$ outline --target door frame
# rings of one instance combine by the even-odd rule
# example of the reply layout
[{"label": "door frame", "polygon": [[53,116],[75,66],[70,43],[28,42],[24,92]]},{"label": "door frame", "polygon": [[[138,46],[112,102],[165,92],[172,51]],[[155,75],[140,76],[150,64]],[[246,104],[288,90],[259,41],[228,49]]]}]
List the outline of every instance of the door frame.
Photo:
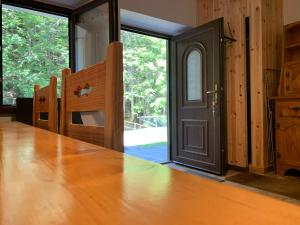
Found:
[{"label": "door frame", "polygon": [[[224,30],[225,29],[221,30],[220,49],[220,59],[224,59],[220,61],[220,82],[222,85],[220,86],[220,126],[221,132],[220,136],[221,156],[221,175],[223,175],[227,168],[227,106],[227,89],[226,91],[227,83],[225,63],[225,49]],[[173,59],[170,62],[170,106],[171,111],[170,118],[171,123],[170,126],[171,135],[170,144],[170,160],[173,161],[172,151],[174,148],[178,148],[177,143],[178,137],[177,120],[178,116],[177,107],[177,74],[177,68],[175,60],[177,56],[176,51],[176,45],[175,41],[170,41],[170,60]],[[187,165],[183,163],[175,162],[192,168],[200,169],[199,168],[191,165]],[[193,33],[193,28],[185,32],[178,36],[188,33]],[[215,21],[215,20],[206,23],[208,24]],[[219,18],[223,19],[224,22],[224,18]],[[202,26],[207,24],[203,24]],[[221,88],[222,86],[223,90]]]}]

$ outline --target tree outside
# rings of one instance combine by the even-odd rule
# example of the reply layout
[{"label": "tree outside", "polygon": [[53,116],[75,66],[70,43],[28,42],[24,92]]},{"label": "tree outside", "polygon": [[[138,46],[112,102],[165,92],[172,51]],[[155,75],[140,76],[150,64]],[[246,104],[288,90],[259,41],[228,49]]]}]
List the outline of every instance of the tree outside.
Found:
[{"label": "tree outside", "polygon": [[[167,42],[166,40],[149,36],[126,31],[121,31],[121,40],[124,46],[124,87],[125,117],[127,121],[138,123],[142,123],[140,118],[149,117],[158,118],[157,122],[159,126],[166,125],[167,107]],[[149,118],[149,123],[151,122]]]},{"label": "tree outside", "polygon": [[50,75],[56,75],[58,78],[58,90],[60,90],[60,84],[61,70],[69,66],[69,48],[68,25],[68,19],[66,18],[34,12],[28,10],[16,9],[4,6],[2,10],[2,21],[3,61],[3,104],[15,104],[16,97],[33,97],[33,84],[38,84],[41,86],[48,86]]}]

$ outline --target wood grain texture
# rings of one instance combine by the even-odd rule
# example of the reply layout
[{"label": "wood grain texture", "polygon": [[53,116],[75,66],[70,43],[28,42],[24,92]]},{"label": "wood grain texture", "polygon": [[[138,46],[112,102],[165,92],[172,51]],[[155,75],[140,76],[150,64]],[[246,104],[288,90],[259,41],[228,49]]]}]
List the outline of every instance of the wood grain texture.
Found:
[{"label": "wood grain texture", "polygon": [[106,79],[105,102],[105,121],[104,146],[106,147],[115,149],[123,152],[124,140],[123,133],[124,135],[124,124],[123,89],[123,53],[122,44],[118,42],[115,42],[109,45],[107,53],[106,68]]},{"label": "wood grain texture", "polygon": [[300,170],[300,22],[296,22],[285,26],[284,31],[282,53],[282,65],[279,90],[279,96],[273,98],[275,101],[276,123],[276,154],[277,158],[276,163],[276,172],[280,175],[285,175],[286,171],[290,169],[296,169]]},{"label": "wood grain texture", "polygon": [[[262,0],[254,0],[250,2],[250,31],[252,27],[256,30],[252,30],[250,35],[251,73],[251,103],[252,109],[251,113],[252,149],[252,164],[250,167],[264,168],[265,162],[266,141],[266,137],[265,128],[266,124],[265,117],[264,91],[263,74],[263,29]],[[254,168],[252,171],[256,171]]]},{"label": "wood grain texture", "polygon": [[[107,57],[105,61],[92,66],[88,68],[72,74],[70,69],[66,69],[62,71],[62,90],[61,113],[61,128],[60,133],[92,143],[111,148],[119,151],[123,151],[123,138],[124,126],[123,103],[123,65],[122,44],[118,42],[112,42],[107,49]],[[88,112],[104,111],[104,127],[99,127],[80,125],[72,126],[72,112]],[[87,86],[91,88],[91,92],[82,95],[78,95],[81,90]]]},{"label": "wood grain texture", "polygon": [[35,106],[35,111],[38,112],[48,112],[49,110],[49,98],[50,86],[45,86],[47,87],[39,88],[36,91],[36,95],[35,101],[36,99]]},{"label": "wood grain texture", "polygon": [[35,126],[40,128],[48,130],[48,120],[45,120],[39,119],[35,122]]},{"label": "wood grain texture", "polygon": [[279,77],[276,71],[280,70],[282,29],[282,0],[198,0],[198,24],[200,25],[220,17],[224,17],[225,25],[225,35],[230,36],[229,24],[233,37],[238,41],[231,44],[226,44],[226,63],[225,61],[227,88],[227,114],[228,164],[241,167],[248,167],[247,125],[246,90],[246,65],[245,32],[245,17],[250,15],[250,43],[251,91],[251,101],[252,109],[251,113],[252,131],[252,163],[250,167],[260,170],[268,166],[268,154],[265,135],[266,135],[266,121],[265,82],[267,74],[270,85],[269,90],[276,90],[277,88]]},{"label": "wood grain texture", "polygon": [[283,96],[300,95],[300,22],[295,23],[286,25],[284,28],[284,32],[282,58],[282,65],[280,81],[279,92],[279,96]]},{"label": "wood grain texture", "polygon": [[33,101],[33,105],[32,118],[33,126],[36,126],[37,121],[39,118],[39,113],[36,113],[36,109],[37,105],[36,107],[37,92],[38,92],[40,88],[39,85],[35,84],[34,87]]},{"label": "wood grain texture", "polygon": [[57,78],[54,76],[53,75],[50,79],[49,94],[49,107],[48,120],[48,124],[49,130],[57,133],[58,131],[58,116],[57,97]]},{"label": "wood grain texture", "polygon": [[75,124],[68,124],[67,127],[66,135],[80,140],[85,141],[89,143],[92,143],[97,145],[104,146],[104,127],[100,127],[86,126]]},{"label": "wood grain texture", "polygon": [[66,68],[62,70],[61,78],[62,82],[61,87],[61,99],[60,116],[60,124],[59,133],[63,135],[66,133],[66,126],[69,122],[70,124],[70,114],[67,114],[66,111],[66,78],[71,75],[71,70],[70,68]]},{"label": "wood grain texture", "polygon": [[[268,96],[277,95],[278,88],[280,76],[282,48],[283,30],[283,0],[262,0],[262,30],[263,40],[262,38],[263,43],[262,47],[263,51],[263,70],[262,74],[263,78],[263,107],[264,121],[261,127],[260,131],[256,130],[265,140],[263,144],[260,148],[257,148],[256,156],[258,157],[260,155],[263,160],[258,160],[252,163],[251,167],[262,168],[268,168],[273,166],[272,157],[271,155],[273,152],[268,145],[267,130],[267,106],[269,99],[265,97]],[[251,113],[255,113],[254,111]]]},{"label": "wood grain texture", "polygon": [[248,167],[247,146],[246,107],[246,79],[245,75],[246,71],[245,57],[245,18],[247,14],[247,1],[243,0],[239,1],[229,0],[198,0],[198,21],[199,25],[203,24],[220,17],[224,17],[225,35],[230,36],[230,30],[231,30],[233,37],[238,41],[234,43],[226,45],[225,72],[227,87],[227,134],[227,152],[228,164],[241,167]]},{"label": "wood grain texture", "polygon": [[91,225],[101,224],[110,225],[164,225],[168,224],[179,225],[185,224],[192,225],[209,225],[213,224],[224,225],[240,224],[247,225],[293,225],[300,224],[299,206],[278,200],[225,183],[221,183],[172,169],[166,166],[145,161],[114,151],[20,123],[15,123],[0,124],[0,163],[1,167],[0,184],[0,225]]},{"label": "wood grain texture", "polygon": [[[34,86],[33,107],[33,125],[37,126],[44,129],[47,129],[54,132],[58,132],[58,128],[57,95],[57,79],[55,76],[51,76],[49,86],[48,86],[41,88],[37,85]],[[48,119],[47,121],[43,120],[40,119],[40,113],[48,113]]]},{"label": "wood grain texture", "polygon": [[[66,112],[70,112],[95,111],[104,110],[105,106],[105,97],[106,62],[101,62],[89,67],[89,68],[85,69],[66,77],[66,96],[67,100],[66,105]],[[80,96],[80,97],[75,94],[79,87],[84,88],[88,84],[92,88],[91,92],[88,94]]]},{"label": "wood grain texture", "polygon": [[289,169],[300,169],[300,98],[296,99],[282,98],[283,99],[278,98],[275,102],[276,110],[276,154],[277,152],[276,168],[277,174],[281,175],[285,175],[285,172]]}]

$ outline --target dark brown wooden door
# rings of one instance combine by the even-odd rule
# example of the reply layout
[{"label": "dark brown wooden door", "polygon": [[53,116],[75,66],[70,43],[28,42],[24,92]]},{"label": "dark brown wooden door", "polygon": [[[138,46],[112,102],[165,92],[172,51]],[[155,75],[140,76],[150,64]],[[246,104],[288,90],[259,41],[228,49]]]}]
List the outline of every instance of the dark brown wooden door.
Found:
[{"label": "dark brown wooden door", "polygon": [[189,31],[172,39],[172,101],[172,148],[171,157],[173,161],[202,169],[217,174],[223,174],[224,160],[226,130],[224,121],[225,115],[223,71],[223,65],[224,61],[223,54],[223,19],[219,19]]}]

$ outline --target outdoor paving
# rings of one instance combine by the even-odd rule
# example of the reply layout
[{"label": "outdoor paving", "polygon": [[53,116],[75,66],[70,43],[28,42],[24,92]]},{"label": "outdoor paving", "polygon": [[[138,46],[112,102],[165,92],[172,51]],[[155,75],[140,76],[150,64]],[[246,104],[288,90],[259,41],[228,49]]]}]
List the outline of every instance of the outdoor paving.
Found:
[{"label": "outdoor paving", "polygon": [[125,153],[136,157],[151,161],[160,163],[161,162],[168,162],[167,134],[167,127],[159,127],[157,128],[148,128],[140,129],[129,131],[125,131],[124,136]]},{"label": "outdoor paving", "polygon": [[133,156],[147,160],[159,163],[168,161],[168,154],[167,147],[167,143],[163,144],[157,145],[155,145],[152,147],[137,146],[125,146],[125,153],[129,155]]}]

